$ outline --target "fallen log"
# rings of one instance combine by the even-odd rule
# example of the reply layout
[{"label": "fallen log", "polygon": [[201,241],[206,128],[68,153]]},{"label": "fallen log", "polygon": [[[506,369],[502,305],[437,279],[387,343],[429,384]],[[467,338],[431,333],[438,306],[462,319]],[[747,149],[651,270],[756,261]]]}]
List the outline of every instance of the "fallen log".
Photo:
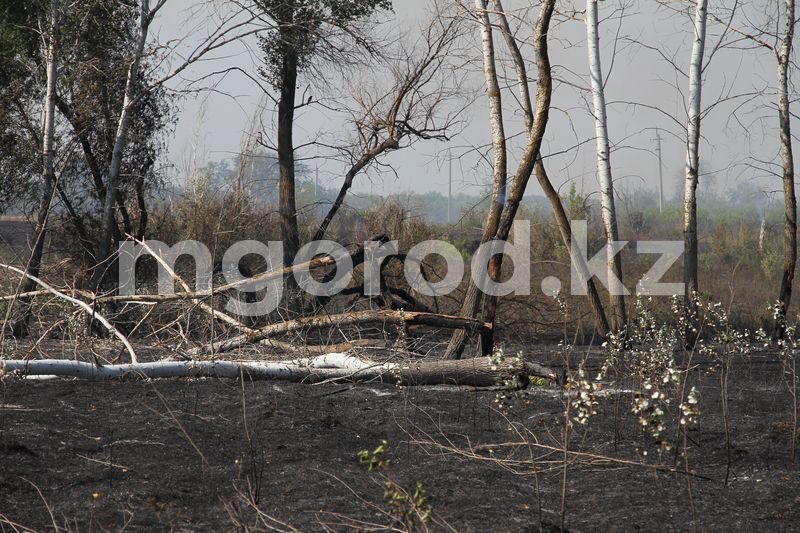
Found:
[{"label": "fallen log", "polygon": [[287,352],[306,355],[320,355],[335,352],[346,352],[356,348],[365,348],[382,349],[386,347],[386,343],[381,339],[356,339],[335,344],[319,345],[296,344],[289,342],[266,338],[258,342],[261,345]]},{"label": "fallen log", "polygon": [[131,364],[103,365],[81,361],[53,359],[31,360],[0,360],[0,375],[71,377],[96,381],[130,379],[147,379],[188,377],[239,378],[244,376],[253,380],[280,380],[305,383],[336,382],[376,382],[406,385],[454,385],[491,386],[507,383],[516,376],[518,385],[525,386],[528,376],[533,375],[554,381],[558,379],[557,372],[548,368],[514,359],[499,362],[489,357],[457,360],[417,361],[400,363],[376,362],[341,353],[331,353],[312,358],[275,362],[233,361],[166,361]]},{"label": "fallen log", "polygon": [[[89,300],[96,304],[119,303],[126,303],[147,304],[203,299],[255,284],[281,279],[290,275],[297,271],[311,270],[336,265],[336,258],[330,255],[323,255],[302,263],[264,272],[248,278],[203,290],[194,291],[186,290],[169,294],[154,294],[110,295],[104,296],[95,294],[91,292],[77,289],[59,289],[59,294],[66,294],[76,297],[80,296]],[[10,295],[0,296],[0,301],[8,301],[20,297],[31,297],[44,295],[53,292],[48,290],[26,292],[19,295]],[[364,251],[363,246],[359,246],[355,250],[347,252],[354,266],[364,262]],[[164,266],[163,262],[157,254],[151,254]],[[151,249],[147,246],[149,254]],[[1,265],[6,268],[12,267]]]},{"label": "fallen log", "polygon": [[[267,282],[282,279],[299,271],[308,271],[320,268],[333,266],[337,264],[337,258],[331,255],[326,254],[301,263],[264,272],[245,279],[206,289],[195,291],[176,292],[171,294],[146,294],[101,296],[96,298],[97,303],[123,302],[130,303],[158,303],[185,300],[194,300],[200,298],[206,298],[257,284],[263,284]],[[364,262],[365,253],[363,246],[359,246],[347,253],[354,267]],[[386,239],[381,236],[373,239]]]},{"label": "fallen log", "polygon": [[245,345],[255,343],[272,336],[303,330],[345,326],[349,325],[374,323],[398,325],[421,325],[451,329],[461,328],[471,332],[483,333],[492,328],[491,324],[475,319],[431,313],[387,310],[380,309],[349,312],[331,315],[322,315],[307,317],[266,325],[253,331],[224,340],[211,343],[188,352],[192,355],[226,352]]}]

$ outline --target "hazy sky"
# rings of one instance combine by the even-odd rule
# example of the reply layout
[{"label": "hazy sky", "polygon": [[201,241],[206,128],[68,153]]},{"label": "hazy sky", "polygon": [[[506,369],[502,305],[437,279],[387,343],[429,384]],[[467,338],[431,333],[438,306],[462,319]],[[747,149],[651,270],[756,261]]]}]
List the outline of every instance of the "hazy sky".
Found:
[{"label": "hazy sky", "polygon": [[[692,36],[691,19],[649,0],[635,1],[622,20],[616,16],[620,0],[601,1],[601,41],[612,146],[612,171],[618,190],[657,187],[658,165],[654,150],[657,127],[663,139],[665,198],[673,198],[679,190],[685,155],[682,127],[685,122],[684,99],[687,82],[659,53],[672,58],[678,67],[687,70]],[[704,108],[723,97],[731,98],[713,108],[703,120],[701,154],[703,171],[714,173],[715,180],[701,179],[701,189],[713,180],[717,191],[735,190],[738,183],[754,180],[762,189],[779,190],[780,179],[750,165],[755,161],[774,160],[777,153],[775,95],[735,97],[774,87],[775,69],[774,57],[760,50],[720,49],[707,67],[703,98]],[[583,17],[579,12],[573,19],[559,18],[550,33],[550,53],[556,82],[550,123],[543,151],[552,180],[561,188],[573,181],[584,191],[596,190],[594,130],[585,88],[589,86]],[[473,27],[465,44],[471,56],[467,86],[479,95],[464,115],[465,124],[463,132],[449,143],[424,142],[393,154],[389,160],[397,173],[357,178],[356,191],[382,193],[437,191],[446,194],[448,177],[447,153],[460,157],[453,163],[454,187],[476,195],[485,187],[491,171],[471,148],[489,143],[489,130],[477,29]],[[215,90],[184,99],[176,133],[170,144],[170,157],[181,175],[193,164],[229,157],[238,152],[244,131],[249,129],[262,97],[260,88],[243,76],[233,74],[217,85]],[[298,116],[294,144],[307,142],[318,132],[325,129],[345,138],[349,132],[339,116],[307,109]],[[430,2],[425,0],[394,1],[395,14],[381,32],[407,28],[411,37],[421,28]],[[219,54],[220,58],[188,73],[188,77],[234,63],[254,74],[259,60],[257,48],[237,45]],[[187,1],[171,0],[161,18],[160,39],[184,35]],[[521,16],[510,20],[521,36],[528,36],[539,9],[521,13],[527,2],[506,0],[504,8]],[[345,165],[336,162],[308,162],[310,166],[319,167],[320,183],[333,188],[339,186]],[[504,94],[509,136],[520,131],[519,111],[510,91]],[[708,51],[716,46],[723,26],[709,19]],[[514,170],[520,142],[510,141],[510,170]],[[275,112],[270,104],[260,118],[269,129]],[[202,21],[192,20],[191,32],[202,34]],[[538,185],[532,180],[528,193],[541,194]],[[495,35],[499,54],[505,54],[501,37]],[[522,53],[532,59],[532,48],[527,42]],[[313,150],[300,150],[300,157],[313,156]],[[529,74],[535,74],[535,66],[530,61]]]}]

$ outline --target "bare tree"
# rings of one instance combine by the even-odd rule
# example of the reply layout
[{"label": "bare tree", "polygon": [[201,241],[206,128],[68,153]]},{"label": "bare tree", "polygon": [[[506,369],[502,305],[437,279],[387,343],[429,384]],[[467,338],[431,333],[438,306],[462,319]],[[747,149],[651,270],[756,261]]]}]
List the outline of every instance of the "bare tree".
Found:
[{"label": "bare tree", "polygon": [[[491,200],[481,239],[481,244],[488,242],[496,234],[506,195],[507,167],[506,139],[503,120],[502,97],[497,75],[495,50],[492,27],[487,10],[488,0],[475,0],[475,17],[478,23],[480,33],[484,76],[486,81],[492,144],[492,187]],[[460,315],[466,317],[475,317],[483,299],[476,284],[470,281],[463,300]],[[465,330],[455,330],[446,352],[446,356],[458,358],[463,351],[467,336]],[[527,78],[524,83],[527,87]]]},{"label": "bare tree", "polygon": [[[776,16],[765,24],[763,28],[730,28],[743,38],[755,43],[757,47],[767,49],[775,56],[777,69],[777,102],[779,133],[779,148],[784,201],[783,269],[778,301],[778,314],[773,334],[776,339],[785,336],[786,318],[790,306],[797,260],[797,208],[791,126],[790,70],[792,63],[793,43],[797,21],[795,0],[783,0],[783,13],[778,6]],[[747,24],[751,24],[751,17],[745,17]],[[778,29],[783,18],[783,30]],[[763,29],[774,26],[774,30]],[[766,227],[764,221],[761,228]],[[764,240],[760,236],[759,243]]]},{"label": "bare tree", "polygon": [[[603,337],[607,336],[610,328],[600,297],[593,279],[588,270],[585,259],[572,244],[572,228],[561,198],[550,180],[540,153],[536,163],[534,169],[538,181],[553,210],[555,220],[566,249],[569,250],[571,261],[587,290],[587,297],[593,313],[597,333]],[[507,17],[500,0],[495,0],[494,4],[500,18],[500,28],[508,48],[511,53],[519,88],[519,102],[522,107],[527,131],[532,131],[534,124],[534,115],[528,85],[527,69],[519,45],[512,32]]]},{"label": "bare tree", "polygon": [[694,27],[694,37],[688,76],[689,80],[687,138],[687,152],[684,183],[683,228],[685,245],[684,260],[684,274],[686,305],[692,306],[693,298],[699,292],[698,275],[698,247],[696,194],[699,172],[699,149],[701,118],[702,110],[701,106],[702,76],[706,34],[707,0],[698,0],[696,4]]},{"label": "bare tree", "polygon": [[[548,119],[552,89],[552,80],[548,49],[548,35],[555,2],[546,0],[542,3],[534,31],[534,51],[538,76],[534,107],[531,101],[527,68],[517,40],[512,31],[500,0],[493,0],[493,6],[499,21],[499,27],[511,55],[519,88],[518,100],[523,111],[527,136],[526,145],[506,195],[506,158],[505,135],[501,140],[493,123],[492,129],[494,164],[493,204],[490,209],[499,209],[498,215],[490,210],[484,229],[484,242],[495,239],[504,241],[508,238],[516,213],[534,169],[538,180],[553,208],[562,238],[571,252],[572,232],[561,199],[549,179],[541,160],[540,149]],[[488,96],[490,100],[490,118],[499,120],[502,128],[502,111],[499,86],[495,85],[496,91],[492,91],[492,78],[496,79],[494,46],[487,55],[487,43],[492,45],[491,32],[484,32],[489,16],[480,23],[484,55],[484,72],[487,78]],[[584,258],[572,253],[572,258],[587,285],[589,300],[594,313],[598,333],[603,336],[607,335],[609,326],[595,286],[588,274]],[[476,285],[471,281],[462,305],[461,316],[468,317],[476,315],[481,304]],[[446,353],[447,357],[460,358],[466,342],[465,332],[456,330],[452,336]],[[485,305],[485,322],[493,323],[496,317],[498,301],[497,296],[488,296]],[[501,256],[497,255],[489,262],[489,274],[495,282],[500,276]],[[488,354],[493,348],[493,329],[484,333],[482,339],[482,351]],[[485,13],[486,3],[476,2],[481,6],[477,14]],[[498,173],[498,161],[502,166],[503,174]],[[485,238],[493,229],[495,234]]]},{"label": "bare tree", "polygon": [[391,87],[383,93],[375,85],[365,89],[353,88],[357,108],[352,121],[356,131],[355,147],[345,150],[351,162],[336,198],[314,234],[313,240],[321,240],[341,207],[356,176],[378,161],[383,154],[409,146],[420,140],[447,140],[449,133],[458,121],[459,109],[446,110],[458,97],[459,76],[451,74],[446,62],[460,34],[460,25],[458,20],[439,12],[423,32],[415,47],[401,50],[399,57],[385,61],[392,75]]},{"label": "bare tree", "polygon": [[794,163],[792,146],[790,101],[789,94],[789,72],[796,21],[794,0],[785,0],[785,27],[780,46],[776,52],[778,71],[778,107],[780,130],[780,152],[783,170],[782,174],[784,197],[784,233],[783,244],[784,250],[783,271],[779,296],[780,315],[776,329],[776,334],[782,337],[785,333],[785,322],[792,295],[793,282],[797,259],[797,206],[794,181]]},{"label": "bare tree", "polygon": [[[548,34],[556,0],[544,0],[541,5],[539,14],[534,29],[533,44],[538,76],[535,100],[528,140],[512,179],[495,236],[495,240],[504,241],[508,239],[516,214],[525,192],[536,162],[540,159],[540,151],[549,117],[553,83],[548,46]],[[498,299],[497,295],[489,295],[486,300],[485,321],[494,324],[496,318]],[[484,354],[492,353],[494,329],[483,335],[481,349]],[[489,273],[493,280],[497,281],[500,274],[499,269],[490,269]]]},{"label": "bare tree", "polygon": [[612,243],[619,240],[617,219],[610,159],[610,147],[608,131],[604,83],[604,79],[601,64],[599,41],[598,0],[587,0],[585,20],[587,33],[587,46],[595,127],[597,158],[597,174],[600,182],[601,218],[604,228],[607,242],[608,266],[608,285],[610,304],[613,311],[612,322],[615,330],[621,331],[625,328],[627,321],[624,294],[627,292],[623,284],[621,255],[614,251]]}]

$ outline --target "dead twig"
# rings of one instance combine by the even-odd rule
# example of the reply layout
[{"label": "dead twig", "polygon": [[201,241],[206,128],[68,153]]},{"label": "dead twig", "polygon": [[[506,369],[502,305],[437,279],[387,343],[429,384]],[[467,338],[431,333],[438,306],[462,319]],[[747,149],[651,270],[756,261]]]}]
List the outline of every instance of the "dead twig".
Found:
[{"label": "dead twig", "polygon": [[134,350],[126,337],[105,318],[89,305],[82,301],[67,295],[59,291],[37,277],[29,274],[18,268],[8,265],[0,263],[0,268],[4,268],[27,278],[39,285],[52,294],[81,308],[88,314],[99,322],[123,343],[130,356],[132,364],[138,363],[138,359]]}]

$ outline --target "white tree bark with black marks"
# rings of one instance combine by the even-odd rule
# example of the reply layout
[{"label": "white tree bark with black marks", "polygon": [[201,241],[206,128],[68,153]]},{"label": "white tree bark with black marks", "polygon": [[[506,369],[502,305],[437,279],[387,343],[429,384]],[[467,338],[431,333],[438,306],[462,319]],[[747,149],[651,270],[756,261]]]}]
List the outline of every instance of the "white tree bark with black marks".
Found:
[{"label": "white tree bark with black marks", "polygon": [[706,34],[707,0],[697,0],[694,25],[694,37],[689,70],[689,92],[688,99],[687,148],[684,187],[684,222],[683,227],[685,247],[684,256],[684,273],[685,295],[687,304],[691,306],[694,295],[699,291],[698,274],[698,249],[696,192],[699,174],[699,142],[700,138],[702,77]]},{"label": "white tree bark with black marks", "polygon": [[155,15],[165,4],[166,0],[159,0],[156,6],[150,10],[150,0],[141,0],[139,19],[139,33],[133,53],[127,75],[122,105],[119,114],[111,159],[106,179],[106,191],[102,222],[102,232],[98,252],[98,264],[92,278],[92,288],[96,289],[100,282],[105,271],[105,263],[110,256],[112,240],[116,224],[117,188],[120,175],[125,148],[127,144],[129,127],[133,111],[138,99],[136,93],[136,84],[145,50],[151,23]]},{"label": "white tree bark with black marks", "polygon": [[797,256],[797,207],[794,180],[794,166],[791,129],[791,116],[789,90],[789,72],[795,26],[795,0],[785,0],[785,29],[777,55],[778,69],[778,104],[780,135],[780,154],[782,165],[782,174],[784,198],[784,251],[783,272],[779,296],[780,316],[776,333],[781,337],[784,333],[784,325],[791,299]]},{"label": "white tree bark with black marks", "polygon": [[406,385],[453,385],[494,386],[515,381],[523,387],[531,375],[553,381],[559,381],[563,378],[553,369],[517,358],[500,361],[486,357],[449,361],[434,361],[378,362],[342,353],[328,353],[317,357],[282,361],[163,361],[129,364],[103,365],[81,361],[58,359],[20,360],[0,360],[0,377],[6,374],[22,377],[70,377],[98,381],[128,379],[146,379],[187,377],[192,378],[205,377],[260,380],[279,380],[306,383],[335,382],[363,382],[394,383]]},{"label": "white tree bark with black marks", "polygon": [[[576,253],[572,243],[572,234],[570,222],[563,205],[561,198],[549,178],[540,154],[535,167],[537,179],[552,207],[555,220],[565,246],[570,251],[571,259],[582,281],[587,286],[587,296],[594,315],[596,328],[601,337],[605,338],[610,330],[604,309],[594,282],[589,274],[585,259],[582,254]],[[534,125],[534,112],[531,98],[526,64],[519,45],[512,31],[501,0],[493,0],[493,5],[499,19],[499,27],[511,55],[517,79],[519,93],[518,98],[523,111],[526,130],[532,132]]]},{"label": "white tree bark with black marks", "polygon": [[610,145],[608,132],[604,82],[601,63],[599,40],[598,0],[587,0],[585,21],[587,34],[587,46],[595,127],[597,162],[597,174],[600,186],[601,208],[601,217],[606,237],[608,258],[608,283],[610,306],[612,313],[612,327],[618,331],[624,330],[627,321],[624,295],[628,293],[623,284],[621,255],[614,253],[612,243],[619,240],[610,157]]},{"label": "white tree bark with black marks", "polygon": [[[488,12],[488,0],[475,0],[475,15],[478,22],[481,42],[484,76],[486,81],[492,144],[493,183],[491,203],[484,226],[484,230],[481,239],[481,244],[489,241],[495,236],[505,201],[507,176],[507,154],[504,128],[501,92],[496,69],[496,61],[492,27]],[[461,310],[461,316],[472,317],[477,315],[482,299],[476,284],[470,279]],[[453,335],[446,351],[446,358],[460,357],[466,342],[466,332],[457,329]]]},{"label": "white tree bark with black marks", "polygon": [[[47,47],[45,55],[46,87],[43,103],[42,120],[42,177],[35,229],[36,239],[26,269],[26,273],[34,277],[39,276],[50,210],[55,188],[55,133],[56,89],[58,70],[58,56],[57,51],[59,16],[59,0],[51,0],[49,28],[47,35]],[[31,312],[29,298],[21,297],[19,303],[19,314],[12,327],[12,334],[16,337],[26,336]],[[23,278],[19,292],[23,293],[31,291],[34,285],[30,278]]]}]

